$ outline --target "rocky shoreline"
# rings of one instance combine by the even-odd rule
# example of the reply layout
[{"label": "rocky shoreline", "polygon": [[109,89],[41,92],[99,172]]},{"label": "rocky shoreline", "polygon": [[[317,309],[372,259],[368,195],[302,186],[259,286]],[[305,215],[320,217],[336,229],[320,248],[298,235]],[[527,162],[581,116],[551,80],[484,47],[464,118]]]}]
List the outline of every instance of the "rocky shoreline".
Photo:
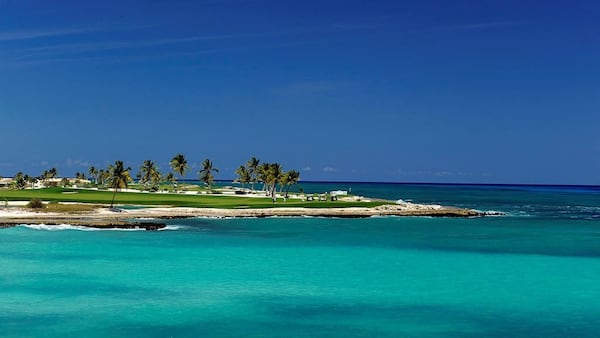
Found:
[{"label": "rocky shoreline", "polygon": [[167,226],[158,220],[165,219],[200,217],[221,218],[234,218],[289,217],[324,217],[347,218],[361,218],[381,216],[415,216],[438,217],[460,217],[464,218],[486,216],[486,213],[474,210],[434,205],[407,204],[385,205],[371,208],[363,207],[341,208],[290,208],[280,207],[260,209],[227,209],[205,208],[180,208],[176,207],[148,208],[129,210],[119,210],[99,209],[92,212],[75,214],[51,213],[38,213],[21,210],[17,212],[4,212],[0,217],[0,227],[10,227],[22,224],[34,224],[57,225],[67,224],[102,229],[134,229],[157,230],[163,229]]},{"label": "rocky shoreline", "polygon": [[133,230],[133,229],[153,231],[164,229],[166,224],[158,222],[118,221],[114,220],[96,220],[84,218],[16,218],[14,219],[0,219],[0,229],[14,227],[23,224],[42,224],[52,226],[57,226],[65,224],[76,226],[80,226],[99,229],[124,229]]}]

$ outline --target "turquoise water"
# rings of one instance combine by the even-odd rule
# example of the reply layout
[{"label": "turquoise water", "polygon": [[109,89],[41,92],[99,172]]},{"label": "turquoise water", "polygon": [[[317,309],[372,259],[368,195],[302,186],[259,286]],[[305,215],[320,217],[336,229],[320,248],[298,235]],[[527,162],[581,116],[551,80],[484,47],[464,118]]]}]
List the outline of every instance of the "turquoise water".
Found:
[{"label": "turquoise water", "polygon": [[[437,202],[507,212],[508,216],[466,219],[386,217],[363,219],[289,218],[245,219],[190,219],[169,221],[169,230],[157,232],[129,231],[85,231],[64,227],[61,231],[25,226],[0,230],[0,337],[55,337],[74,336],[97,337],[196,337],[200,336],[229,337],[251,336],[270,337],[504,337],[508,336],[541,337],[557,336],[598,337],[600,329],[600,189],[585,187],[459,186],[372,184],[352,184],[353,193],[379,197],[411,199],[420,202]],[[314,190],[347,189],[339,184],[315,185]]]}]

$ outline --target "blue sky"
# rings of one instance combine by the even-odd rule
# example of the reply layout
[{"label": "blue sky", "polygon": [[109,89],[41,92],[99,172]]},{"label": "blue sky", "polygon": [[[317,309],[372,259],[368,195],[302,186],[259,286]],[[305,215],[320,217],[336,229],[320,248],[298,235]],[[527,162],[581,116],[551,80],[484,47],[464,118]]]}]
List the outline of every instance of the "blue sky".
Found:
[{"label": "blue sky", "polygon": [[[183,152],[193,164],[209,157],[221,171],[216,178],[232,178],[234,169],[250,157],[281,162],[286,169],[299,169],[303,180],[327,180],[425,182],[600,184],[600,4],[595,1],[290,1],[232,0],[58,1],[0,0],[0,176],[11,176],[20,169],[33,175],[55,166],[63,176],[86,170],[89,165],[102,167],[120,158],[137,170],[142,160],[153,159],[166,171],[170,157]],[[187,177],[197,177],[195,168]]]}]

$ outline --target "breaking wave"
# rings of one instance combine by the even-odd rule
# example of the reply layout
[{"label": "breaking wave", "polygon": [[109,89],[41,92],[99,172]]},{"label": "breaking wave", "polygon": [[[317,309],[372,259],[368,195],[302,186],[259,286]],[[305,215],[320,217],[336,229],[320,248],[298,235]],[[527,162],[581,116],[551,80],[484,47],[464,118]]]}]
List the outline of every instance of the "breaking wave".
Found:
[{"label": "breaking wave", "polygon": [[[45,224],[21,224],[17,226],[27,228],[34,230],[53,231],[75,230],[82,231],[147,231],[143,228],[124,229],[118,228],[98,228],[82,226],[67,224],[51,225]],[[164,228],[157,230],[162,231],[171,231],[178,230],[184,227],[181,226],[173,225],[169,225]]]}]

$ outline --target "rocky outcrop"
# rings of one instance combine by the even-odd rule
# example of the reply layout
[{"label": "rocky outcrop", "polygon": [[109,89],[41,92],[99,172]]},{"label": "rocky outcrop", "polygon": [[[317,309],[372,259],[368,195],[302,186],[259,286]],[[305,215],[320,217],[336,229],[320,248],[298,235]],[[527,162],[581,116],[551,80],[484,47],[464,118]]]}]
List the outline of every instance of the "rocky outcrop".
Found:
[{"label": "rocky outcrop", "polygon": [[0,217],[0,228],[24,224],[61,225],[65,224],[103,229],[133,229],[160,230],[167,226],[163,223],[152,221],[145,221],[145,219],[169,219],[199,217],[227,218],[232,217],[325,217],[348,218],[361,218],[379,216],[416,216],[439,217],[480,217],[488,215],[487,213],[468,209],[407,203],[381,205],[376,207],[320,208],[278,207],[259,209],[178,208],[161,207],[127,210],[116,212],[105,209],[99,209],[93,212],[82,214],[40,213],[30,213],[17,212],[5,214]]},{"label": "rocky outcrop", "polygon": [[112,219],[100,220],[95,220],[84,218],[62,218],[22,218],[0,219],[0,228],[4,228],[13,227],[22,224],[34,224],[57,225],[69,224],[70,225],[101,229],[142,229],[152,231],[160,230],[166,227],[165,223],[153,222],[135,222],[121,221]]}]

